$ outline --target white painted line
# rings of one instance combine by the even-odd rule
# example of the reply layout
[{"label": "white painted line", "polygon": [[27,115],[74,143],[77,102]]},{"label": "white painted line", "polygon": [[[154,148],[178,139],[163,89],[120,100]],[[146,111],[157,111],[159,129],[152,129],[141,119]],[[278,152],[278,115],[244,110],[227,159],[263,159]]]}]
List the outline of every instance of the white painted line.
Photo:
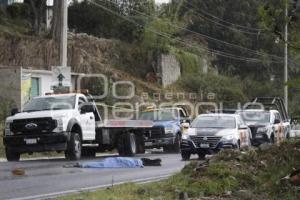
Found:
[{"label": "white painted line", "polygon": [[[103,184],[105,185],[100,185],[89,187],[82,188],[74,190],[69,190],[58,192],[50,193],[46,194],[29,196],[25,197],[22,197],[10,199],[7,200],[36,200],[47,199],[51,199],[67,195],[83,192],[91,191],[91,192],[99,189],[111,187],[112,185],[113,184]],[[168,175],[164,175],[155,177],[138,179],[132,180],[127,182],[127,181],[120,182],[114,183],[113,186],[128,183],[132,183],[143,184],[160,181],[165,179],[171,176],[170,174]]]}]

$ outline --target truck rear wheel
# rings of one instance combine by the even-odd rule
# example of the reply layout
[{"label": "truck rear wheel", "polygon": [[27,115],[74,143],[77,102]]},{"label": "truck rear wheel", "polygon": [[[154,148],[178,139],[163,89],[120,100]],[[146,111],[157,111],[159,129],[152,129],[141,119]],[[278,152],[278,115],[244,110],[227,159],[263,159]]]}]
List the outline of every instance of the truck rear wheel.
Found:
[{"label": "truck rear wheel", "polygon": [[136,154],[137,150],[136,139],[135,134],[131,133],[126,133],[121,136],[118,143],[118,151],[120,156],[134,156]]},{"label": "truck rear wheel", "polygon": [[15,152],[9,149],[10,148],[5,148],[5,150],[7,161],[19,161],[20,159],[20,153]]},{"label": "truck rear wheel", "polygon": [[136,141],[137,145],[136,143],[137,149],[137,153],[142,154],[146,153],[145,152],[145,148],[144,139],[143,135],[138,135],[140,136],[136,136]]},{"label": "truck rear wheel", "polygon": [[82,150],[80,134],[72,132],[71,135],[70,140],[67,145],[67,151],[66,149],[65,154],[66,158],[70,159],[71,160],[79,160],[81,157],[81,150]]}]

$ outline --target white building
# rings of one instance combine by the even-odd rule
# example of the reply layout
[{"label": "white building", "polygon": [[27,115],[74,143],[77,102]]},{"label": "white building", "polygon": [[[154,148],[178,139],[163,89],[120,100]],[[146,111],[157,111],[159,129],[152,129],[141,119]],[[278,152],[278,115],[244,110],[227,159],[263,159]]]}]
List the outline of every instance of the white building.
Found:
[{"label": "white building", "polygon": [[[0,99],[10,100],[14,102],[19,109],[22,109],[25,103],[30,99],[36,96],[44,95],[47,93],[53,93],[52,87],[58,84],[58,80],[55,80],[57,75],[53,72],[48,70],[41,70],[25,69],[21,67],[6,67],[0,66],[0,78],[1,82],[0,93]],[[78,77],[82,74],[75,73],[71,73],[71,81],[68,80],[69,84],[64,82],[64,85],[70,86],[71,91],[78,90],[76,85]]]}]

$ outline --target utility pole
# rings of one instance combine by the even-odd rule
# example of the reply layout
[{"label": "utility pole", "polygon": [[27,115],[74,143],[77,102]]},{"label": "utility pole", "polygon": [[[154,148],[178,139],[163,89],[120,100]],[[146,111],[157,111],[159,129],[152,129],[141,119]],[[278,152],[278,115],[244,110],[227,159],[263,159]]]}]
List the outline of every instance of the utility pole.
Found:
[{"label": "utility pole", "polygon": [[67,46],[68,28],[68,5],[67,0],[62,0],[62,4],[60,9],[61,11],[61,24],[60,31],[61,29],[60,42],[60,65],[63,67],[67,67]]},{"label": "utility pole", "polygon": [[288,16],[288,2],[289,2],[288,0],[286,1],[285,10],[285,39],[284,43],[285,47],[284,48],[284,85],[284,98],[285,106],[288,113],[288,84],[287,86],[288,78],[288,20],[287,22]]}]

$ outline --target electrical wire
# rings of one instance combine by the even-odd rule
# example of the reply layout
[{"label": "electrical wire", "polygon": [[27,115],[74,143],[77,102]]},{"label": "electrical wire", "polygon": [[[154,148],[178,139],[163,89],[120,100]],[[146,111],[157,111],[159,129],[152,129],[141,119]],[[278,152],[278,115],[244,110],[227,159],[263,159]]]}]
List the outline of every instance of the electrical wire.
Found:
[{"label": "electrical wire", "polygon": [[[213,15],[212,14],[205,11],[201,9],[200,12],[204,13],[204,14],[213,18],[227,24],[238,27],[244,29],[248,29],[246,30],[252,31],[250,30],[258,32],[264,31],[267,29],[261,29],[250,27],[245,26],[237,24],[235,24],[231,22],[229,22],[223,19]],[[194,5],[190,3],[186,0],[183,2],[192,7],[196,7]]]},{"label": "electrical wire", "polygon": [[[139,27],[142,27],[153,33],[163,37],[165,37],[174,41],[176,41],[186,46],[187,46],[199,49],[204,50],[216,55],[242,61],[253,62],[257,63],[262,62],[263,62],[263,60],[254,58],[249,58],[235,55],[220,51],[197,46],[194,45],[186,42],[186,41],[175,38],[172,38],[172,35],[162,32],[152,29],[146,27],[140,24],[133,20],[128,17],[121,15],[118,13],[106,7],[91,0],[86,0],[89,2],[94,5],[103,9],[121,18],[134,24]],[[271,61],[269,62],[276,63],[282,63],[282,61],[280,62],[275,61]]]},{"label": "electrical wire", "polygon": [[[212,37],[202,34],[198,32],[193,31],[184,27],[178,26],[174,24],[169,21],[161,19],[161,18],[150,16],[139,11],[133,9],[133,11],[148,18],[154,19],[152,18],[154,18],[167,22],[169,25],[182,30],[195,34],[210,40],[225,44],[226,45],[246,51],[250,52],[256,55],[263,56],[267,56],[282,60],[283,58],[276,55],[265,53],[260,52],[244,47],[243,47],[239,45],[229,43]],[[116,3],[109,0],[101,0],[99,1],[105,2],[109,2],[113,4],[117,5]]]}]

